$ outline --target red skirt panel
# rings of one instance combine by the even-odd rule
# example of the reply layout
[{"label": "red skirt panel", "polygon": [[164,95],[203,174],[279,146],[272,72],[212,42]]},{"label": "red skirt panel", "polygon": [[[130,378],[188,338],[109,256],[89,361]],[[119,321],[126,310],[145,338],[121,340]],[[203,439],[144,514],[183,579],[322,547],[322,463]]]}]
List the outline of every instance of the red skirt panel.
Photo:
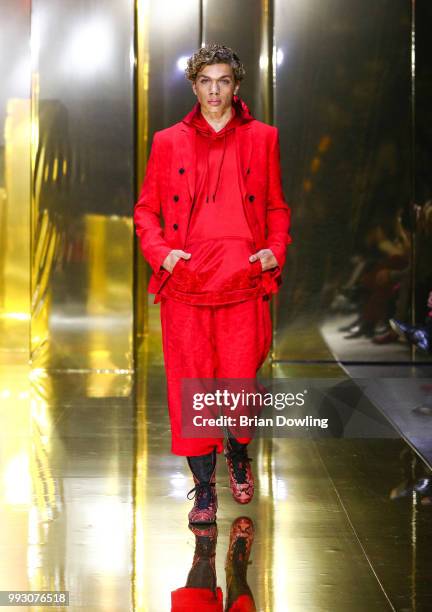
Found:
[{"label": "red skirt panel", "polygon": [[[221,306],[193,306],[162,297],[160,309],[163,347],[167,386],[167,393],[172,439],[171,449],[174,454],[185,456],[196,456],[210,453],[215,446],[218,452],[223,452],[223,438],[182,438],[182,406],[181,402],[182,378],[255,378],[270,349],[272,337],[272,324],[270,308],[270,301],[262,298]],[[248,443],[251,438],[238,438],[241,443]]]}]

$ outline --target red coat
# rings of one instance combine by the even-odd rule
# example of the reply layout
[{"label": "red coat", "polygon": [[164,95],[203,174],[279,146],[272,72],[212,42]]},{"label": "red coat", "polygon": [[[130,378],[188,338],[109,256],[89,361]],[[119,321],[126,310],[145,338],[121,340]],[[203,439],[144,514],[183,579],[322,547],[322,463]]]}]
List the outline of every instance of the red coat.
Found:
[{"label": "red coat", "polygon": [[[196,132],[194,128],[180,121],[171,127],[155,132],[145,175],[140,194],[134,210],[134,221],[142,252],[153,271],[148,287],[148,293],[157,293],[171,273],[161,267],[171,249],[184,249],[195,188],[196,149],[195,144]],[[270,247],[278,262],[278,266],[263,273],[263,281],[269,293],[276,293],[281,283],[281,272],[285,262],[287,245],[291,243],[290,226],[291,210],[284,198],[281,182],[279,141],[278,128],[253,119],[236,128],[236,146],[241,176],[243,203],[246,217],[256,244],[256,250]],[[234,104],[240,104],[244,113],[249,113],[247,105],[235,95]],[[165,226],[161,225],[161,211]],[[161,297],[156,295],[155,304]]]}]

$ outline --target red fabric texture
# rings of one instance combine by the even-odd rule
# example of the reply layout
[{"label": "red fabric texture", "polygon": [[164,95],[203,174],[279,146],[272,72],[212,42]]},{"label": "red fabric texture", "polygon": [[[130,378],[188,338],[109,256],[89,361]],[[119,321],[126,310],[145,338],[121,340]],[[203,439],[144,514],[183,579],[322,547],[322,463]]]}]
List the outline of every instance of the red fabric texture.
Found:
[{"label": "red fabric texture", "polygon": [[[216,595],[210,589],[183,587],[171,592],[171,612],[223,612],[223,594],[221,588],[217,586]],[[228,609],[227,607],[227,612],[256,612],[256,608],[253,600],[247,593],[238,597]]]},{"label": "red fabric texture", "polygon": [[[198,102],[184,120],[154,134],[153,141],[144,180],[134,210],[134,223],[142,252],[153,270],[147,292],[156,294],[155,303],[160,301],[162,288],[171,276],[161,265],[172,249],[185,249],[197,185],[199,141],[196,127],[189,120],[198,113],[199,106]],[[282,281],[281,273],[286,257],[286,246],[291,243],[290,228],[291,211],[283,196],[280,172],[279,134],[277,129],[253,118],[243,100],[234,95],[233,102],[234,108],[241,118],[241,123],[235,126],[233,137],[229,139],[227,129],[225,145],[233,139],[234,147],[227,147],[224,151],[236,151],[239,184],[244,214],[253,239],[254,249],[270,248],[279,262],[276,268],[262,272],[261,281],[264,292],[269,295],[277,292]],[[211,196],[216,192],[216,200],[222,185],[211,170],[207,187]],[[223,169],[219,159],[216,154],[216,169]]]},{"label": "red fabric texture", "polygon": [[[175,454],[185,456],[196,456],[210,453],[215,446],[219,453],[223,451],[223,438],[183,438],[181,434],[181,392],[182,378],[255,378],[270,349],[272,336],[272,324],[269,301],[261,298],[220,306],[195,306],[162,297],[160,309],[163,347],[167,385],[167,392],[172,438],[171,450]],[[248,443],[251,438],[238,438],[241,443]]]},{"label": "red fabric texture", "polygon": [[[192,116],[183,120],[185,124],[195,127],[197,154],[196,195],[191,223],[187,234],[193,238],[207,237],[207,231],[210,230],[209,238],[218,233],[218,228],[210,228],[205,222],[201,222],[201,226],[197,226],[196,214],[198,210],[209,211],[208,220],[220,225],[222,237],[233,228],[239,230],[234,235],[243,235],[248,238],[253,238],[243,210],[237,165],[234,132],[237,127],[250,120],[237,112],[235,107],[231,107],[231,118],[223,128],[218,131],[207,121],[198,107]],[[203,203],[219,202],[219,207],[224,206],[227,200],[233,200],[240,197],[240,204],[237,216],[231,223],[216,213],[221,208],[207,207]],[[197,235],[193,235],[195,231],[199,231]]]},{"label": "red fabric texture", "polygon": [[187,260],[180,258],[176,263],[169,279],[160,292],[165,297],[194,305],[219,305],[228,304],[255,298],[260,295],[264,295],[265,291],[261,281],[262,277],[262,266],[260,261],[250,262],[248,257],[255,252],[253,242],[246,239],[231,237],[197,241],[184,247],[186,251],[192,253],[191,258]]},{"label": "red fabric texture", "polygon": [[202,588],[195,588],[183,587],[171,592],[171,612],[189,612],[193,611],[200,612],[223,612],[223,594],[221,588],[217,586],[216,595],[210,589]]},{"label": "red fabric texture", "polygon": [[254,602],[250,595],[246,594],[242,594],[244,595],[239,596],[227,610],[227,612],[256,612],[256,607]]},{"label": "red fabric texture", "polygon": [[203,116],[199,109],[184,122],[195,127],[197,132],[196,144],[197,154],[196,192],[190,220],[185,249],[192,257],[187,260],[181,259],[177,261],[167,282],[161,290],[160,294],[190,304],[205,305],[219,305],[255,298],[264,293],[261,281],[262,267],[260,261],[249,262],[249,256],[255,252],[253,237],[245,215],[240,185],[240,174],[237,161],[235,138],[235,128],[252,119],[243,116],[232,107],[232,116],[224,128],[216,132]]}]

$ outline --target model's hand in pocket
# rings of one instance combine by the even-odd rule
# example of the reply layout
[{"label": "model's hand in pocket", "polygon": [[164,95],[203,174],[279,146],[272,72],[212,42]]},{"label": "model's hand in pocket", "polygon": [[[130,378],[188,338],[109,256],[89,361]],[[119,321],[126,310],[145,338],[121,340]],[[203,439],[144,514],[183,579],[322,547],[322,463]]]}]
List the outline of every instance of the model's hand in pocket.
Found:
[{"label": "model's hand in pocket", "polygon": [[253,254],[249,257],[249,261],[252,262],[259,260],[262,267],[262,271],[268,270],[278,266],[278,262],[271,249],[262,249]]},{"label": "model's hand in pocket", "polygon": [[179,260],[179,259],[183,259],[187,260],[191,258],[191,253],[188,253],[180,249],[173,249],[167,256],[163,262],[162,267],[172,273],[175,266]]}]

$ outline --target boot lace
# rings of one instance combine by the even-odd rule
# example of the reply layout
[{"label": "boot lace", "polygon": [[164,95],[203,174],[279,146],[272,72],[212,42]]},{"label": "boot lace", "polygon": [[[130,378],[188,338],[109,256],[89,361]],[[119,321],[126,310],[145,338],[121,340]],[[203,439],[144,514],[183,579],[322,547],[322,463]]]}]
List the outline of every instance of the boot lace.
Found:
[{"label": "boot lace", "polygon": [[[200,510],[207,509],[213,500],[214,491],[215,483],[211,482],[212,483],[199,483],[192,488],[187,494],[187,499],[192,499],[196,498],[196,505]],[[190,496],[193,492],[193,494],[190,498]]]},{"label": "boot lace", "polygon": [[247,481],[246,471],[248,466],[248,462],[250,462],[253,460],[248,455],[247,451],[247,447],[241,449],[230,449],[227,454],[227,456],[230,460],[234,472],[235,478],[238,484],[245,484]]}]

